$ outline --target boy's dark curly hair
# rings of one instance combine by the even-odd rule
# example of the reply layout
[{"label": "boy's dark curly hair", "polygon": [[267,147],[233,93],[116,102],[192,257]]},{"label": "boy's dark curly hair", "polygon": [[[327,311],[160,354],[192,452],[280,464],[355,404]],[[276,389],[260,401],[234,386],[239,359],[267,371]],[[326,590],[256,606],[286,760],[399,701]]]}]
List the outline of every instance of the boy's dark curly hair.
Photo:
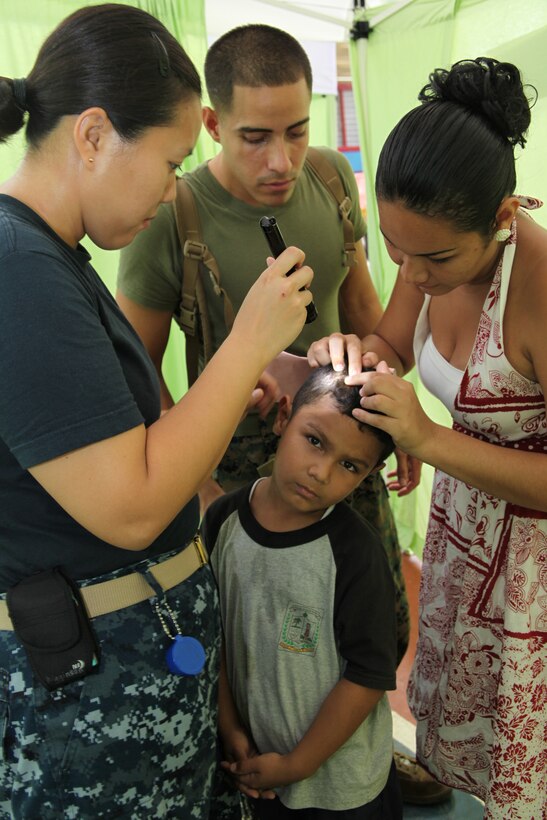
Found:
[{"label": "boy's dark curly hair", "polygon": [[[360,386],[347,385],[344,381],[348,370],[334,371],[331,364],[314,369],[310,375],[295,394],[292,405],[292,417],[302,406],[312,404],[327,396],[332,398],[341,413],[350,417],[363,429],[369,430],[382,443],[381,461],[385,460],[395,449],[395,445],[390,435],[384,431],[360,421],[353,416],[352,411],[361,407],[360,400]],[[363,367],[364,371],[374,371],[374,367]]]}]

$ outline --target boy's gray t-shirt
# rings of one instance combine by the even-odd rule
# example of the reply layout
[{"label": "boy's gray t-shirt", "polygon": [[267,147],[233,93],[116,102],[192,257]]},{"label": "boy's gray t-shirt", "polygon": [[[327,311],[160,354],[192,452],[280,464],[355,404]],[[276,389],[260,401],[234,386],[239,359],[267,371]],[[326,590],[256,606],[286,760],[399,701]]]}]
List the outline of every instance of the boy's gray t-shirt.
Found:
[{"label": "boy's gray t-shirt", "polygon": [[[295,532],[273,533],[261,528],[250,510],[249,486],[217,499],[204,516],[203,532],[219,588],[230,684],[240,716],[250,730],[260,752],[292,752],[313,721],[327,695],[342,677],[372,689],[395,689],[396,681],[395,605],[393,583],[379,535],[343,502],[317,524]],[[336,810],[356,808],[372,801],[386,785],[392,758],[392,726],[390,709],[386,694],[349,740],[310,778],[277,791],[282,802],[291,809],[310,807]]]}]

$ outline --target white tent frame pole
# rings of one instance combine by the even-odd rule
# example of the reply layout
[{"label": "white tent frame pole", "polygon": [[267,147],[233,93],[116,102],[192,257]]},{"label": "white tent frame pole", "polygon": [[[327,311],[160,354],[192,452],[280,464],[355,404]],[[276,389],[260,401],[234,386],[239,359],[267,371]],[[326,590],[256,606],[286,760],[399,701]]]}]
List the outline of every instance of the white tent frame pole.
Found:
[{"label": "white tent frame pole", "polygon": [[282,2],[282,0],[257,0],[257,2],[276,7],[289,11],[326,22],[344,29],[345,29],[348,33],[352,24],[343,22],[338,18],[318,12],[310,10],[306,10],[293,3]]},{"label": "white tent frame pole", "polygon": [[[256,0],[261,3],[325,22],[336,26],[343,29],[348,34],[351,29],[351,24],[342,22],[339,18],[308,9],[304,9],[293,3],[280,0]],[[399,4],[379,15],[370,19],[370,23],[371,27],[380,23],[397,13],[407,6],[414,2],[414,0],[402,0]],[[353,13],[359,11],[359,8],[354,8]]]}]

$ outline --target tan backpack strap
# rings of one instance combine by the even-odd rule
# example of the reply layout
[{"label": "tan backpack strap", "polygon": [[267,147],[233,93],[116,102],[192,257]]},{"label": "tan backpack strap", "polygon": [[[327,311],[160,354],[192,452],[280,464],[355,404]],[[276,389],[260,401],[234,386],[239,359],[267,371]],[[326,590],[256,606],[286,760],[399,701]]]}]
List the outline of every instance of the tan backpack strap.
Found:
[{"label": "tan backpack strap", "polygon": [[184,257],[181,286],[181,301],[175,318],[185,334],[186,357],[188,381],[190,385],[197,379],[198,369],[200,339],[203,344],[205,362],[209,361],[214,352],[213,337],[210,324],[205,291],[199,273],[201,262],[211,278],[215,294],[224,298],[224,316],[228,332],[233,324],[234,315],[233,307],[227,295],[220,285],[220,274],[216,261],[202,240],[200,219],[192,192],[184,178],[178,178],[177,183],[177,197],[174,205],[178,235]]},{"label": "tan backpack strap", "polygon": [[198,314],[199,309],[196,291],[196,286],[199,281],[199,261],[201,257],[199,238],[199,217],[196,210],[194,200],[189,187],[183,179],[178,179],[177,184],[177,194],[174,206],[178,236],[183,253],[183,268],[181,272],[181,298],[178,310],[175,314],[175,318],[185,335],[186,362],[188,383],[192,384],[197,378],[199,357]]},{"label": "tan backpack strap", "polygon": [[349,217],[352,203],[344,188],[338,171],[319,148],[309,147],[307,153],[306,161],[311,169],[322,183],[330,192],[337,204],[342,223],[344,243],[344,250],[348,267],[352,267],[355,261],[355,238],[353,224]]}]

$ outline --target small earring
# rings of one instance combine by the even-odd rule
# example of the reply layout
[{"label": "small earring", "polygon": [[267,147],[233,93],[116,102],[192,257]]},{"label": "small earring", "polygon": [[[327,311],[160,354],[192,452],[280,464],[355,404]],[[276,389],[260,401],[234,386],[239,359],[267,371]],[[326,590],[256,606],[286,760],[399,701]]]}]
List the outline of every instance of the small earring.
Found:
[{"label": "small earring", "polygon": [[494,235],[494,239],[498,242],[505,242],[509,238],[511,234],[511,230],[508,228],[501,228],[496,231]]},{"label": "small earring", "polygon": [[94,162],[94,158],[90,157],[89,156],[88,161],[92,163]]}]

